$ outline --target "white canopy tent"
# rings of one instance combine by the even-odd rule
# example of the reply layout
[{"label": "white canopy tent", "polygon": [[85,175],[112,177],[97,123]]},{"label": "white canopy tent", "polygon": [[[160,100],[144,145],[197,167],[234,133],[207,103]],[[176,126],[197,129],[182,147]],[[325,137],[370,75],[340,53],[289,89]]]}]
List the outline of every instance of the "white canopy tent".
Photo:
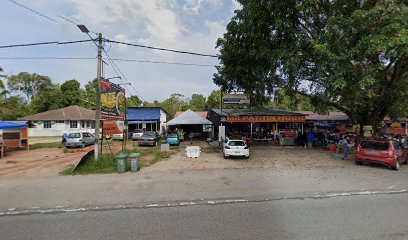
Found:
[{"label": "white canopy tent", "polygon": [[207,119],[202,117],[196,113],[190,110],[187,110],[179,116],[173,119],[167,123],[169,126],[174,125],[212,125],[212,122]]}]

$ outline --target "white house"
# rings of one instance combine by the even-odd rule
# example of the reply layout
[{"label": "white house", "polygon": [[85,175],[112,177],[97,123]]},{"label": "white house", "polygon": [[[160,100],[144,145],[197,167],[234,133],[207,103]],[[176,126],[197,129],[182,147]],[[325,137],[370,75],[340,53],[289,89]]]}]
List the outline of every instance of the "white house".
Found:
[{"label": "white house", "polygon": [[28,131],[30,137],[51,136],[61,136],[65,133],[76,132],[88,132],[95,133],[95,110],[90,110],[79,106],[73,105],[68,107],[44,112],[19,118],[19,120],[29,121],[29,127]]}]

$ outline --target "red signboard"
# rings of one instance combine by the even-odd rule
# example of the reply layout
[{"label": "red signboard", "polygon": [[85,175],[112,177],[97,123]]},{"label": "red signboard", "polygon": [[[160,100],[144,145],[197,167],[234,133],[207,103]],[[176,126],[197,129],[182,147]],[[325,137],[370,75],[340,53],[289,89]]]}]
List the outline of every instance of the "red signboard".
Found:
[{"label": "red signboard", "polygon": [[227,117],[226,121],[231,123],[238,122],[287,122],[305,122],[305,116],[301,115],[303,116],[227,116]]},{"label": "red signboard", "polygon": [[124,122],[123,121],[107,120],[103,120],[103,135],[105,136],[109,135],[108,136],[115,134],[119,134],[123,133],[124,126]]}]

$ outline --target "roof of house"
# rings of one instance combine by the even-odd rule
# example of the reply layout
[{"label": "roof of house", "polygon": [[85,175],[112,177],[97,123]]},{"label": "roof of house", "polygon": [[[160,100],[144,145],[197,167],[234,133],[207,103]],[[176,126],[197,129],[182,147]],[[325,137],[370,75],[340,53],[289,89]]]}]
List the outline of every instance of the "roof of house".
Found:
[{"label": "roof of house", "polygon": [[279,109],[210,109],[213,111],[217,114],[221,116],[299,116],[306,115],[301,113],[295,112],[291,112]]},{"label": "roof of house", "polygon": [[4,121],[0,121],[0,129],[8,129],[21,128],[25,128],[29,125],[25,124],[17,123]]},{"label": "roof of house", "polygon": [[[196,113],[200,116],[204,118],[208,118],[207,117],[208,112],[206,111],[198,111],[194,112]],[[176,111],[175,118],[179,116],[185,112],[177,112]]]},{"label": "roof of house", "polygon": [[344,113],[342,112],[329,112],[329,114],[322,115],[309,111],[296,111],[299,113],[305,114],[306,116],[306,121],[346,121],[350,118]]},{"label": "roof of house", "polygon": [[44,112],[19,118],[19,120],[35,121],[54,120],[95,120],[95,112],[94,110],[90,110],[79,106],[75,105],[63,108]]},{"label": "roof of house", "polygon": [[208,125],[212,124],[212,122],[202,117],[198,114],[197,113],[190,110],[186,110],[188,111],[183,112],[177,117],[176,117],[167,123],[169,125],[197,125],[208,124]]}]

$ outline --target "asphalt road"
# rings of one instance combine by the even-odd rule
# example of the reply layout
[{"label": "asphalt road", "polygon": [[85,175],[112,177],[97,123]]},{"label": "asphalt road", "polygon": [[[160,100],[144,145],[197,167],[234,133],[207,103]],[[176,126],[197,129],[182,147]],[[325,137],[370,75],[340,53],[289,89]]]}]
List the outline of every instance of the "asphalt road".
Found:
[{"label": "asphalt road", "polygon": [[150,207],[135,209],[92,211],[51,214],[36,214],[16,216],[0,216],[0,233],[1,239],[45,239],[174,239],[275,239],[388,239],[408,239],[408,193],[361,195],[351,196],[340,196],[325,198],[299,198],[275,200],[254,201],[239,203],[169,207]]}]

